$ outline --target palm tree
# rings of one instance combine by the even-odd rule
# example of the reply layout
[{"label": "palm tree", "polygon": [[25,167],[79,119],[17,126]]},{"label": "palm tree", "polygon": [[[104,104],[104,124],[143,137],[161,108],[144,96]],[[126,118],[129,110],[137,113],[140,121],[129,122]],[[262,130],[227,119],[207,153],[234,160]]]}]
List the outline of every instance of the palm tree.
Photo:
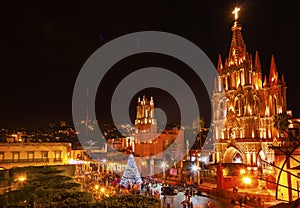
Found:
[{"label": "palm tree", "polygon": [[289,116],[285,113],[281,113],[279,114],[274,116],[274,122],[273,126],[281,133],[283,132],[287,132],[287,131],[289,124]]},{"label": "palm tree", "polygon": [[287,130],[289,126],[290,122],[289,120],[289,116],[285,113],[281,113],[279,114],[274,116],[274,123],[273,125],[279,132],[281,136],[282,132],[284,132],[288,134],[289,138],[289,139],[298,141],[297,138],[296,138]]},{"label": "palm tree", "polygon": [[202,128],[204,128],[205,122],[203,117],[201,117],[197,116],[193,121],[192,126],[192,128],[198,128],[200,130]]}]

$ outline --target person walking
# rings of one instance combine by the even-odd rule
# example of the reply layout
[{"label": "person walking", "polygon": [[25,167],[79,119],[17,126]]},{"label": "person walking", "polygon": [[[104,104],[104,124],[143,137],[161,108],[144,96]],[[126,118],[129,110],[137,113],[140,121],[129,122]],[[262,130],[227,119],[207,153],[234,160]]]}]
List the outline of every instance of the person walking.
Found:
[{"label": "person walking", "polygon": [[238,199],[240,207],[242,207],[242,197],[238,197],[240,198]]},{"label": "person walking", "polygon": [[206,206],[205,208],[211,208],[211,204],[210,201],[207,201]]},{"label": "person walking", "polygon": [[163,201],[163,208],[166,207],[166,196],[164,194]]},{"label": "person walking", "polygon": [[233,205],[235,205],[235,200],[233,199],[229,202]]},{"label": "person walking", "polygon": [[235,193],[238,193],[238,189],[236,184],[235,187]]}]

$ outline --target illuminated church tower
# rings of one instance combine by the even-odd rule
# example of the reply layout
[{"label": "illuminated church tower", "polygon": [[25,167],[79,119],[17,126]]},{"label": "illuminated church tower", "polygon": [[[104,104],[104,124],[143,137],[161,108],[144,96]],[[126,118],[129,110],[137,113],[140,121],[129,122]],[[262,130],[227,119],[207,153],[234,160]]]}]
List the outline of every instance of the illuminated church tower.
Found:
[{"label": "illuminated church tower", "polygon": [[[157,126],[157,121],[155,118],[154,112],[155,110],[153,97],[151,97],[149,101],[144,95],[142,100],[138,97],[138,103],[136,109],[135,129],[134,138],[134,156],[147,157],[151,158],[153,156],[163,153],[163,156],[166,160],[174,158],[183,158],[184,140],[184,131],[180,129],[164,130],[161,132],[158,131]],[[171,150],[164,152],[176,139],[176,147],[172,147]]]},{"label": "illuminated church tower", "polygon": [[151,97],[150,101],[146,99],[144,95],[142,101],[139,97],[138,100],[138,102],[136,114],[135,127],[135,132],[138,133],[156,133],[157,131],[157,122],[155,118],[154,117],[154,104],[153,97]]},{"label": "illuminated church tower", "polygon": [[235,8],[233,12],[235,19],[232,29],[232,37],[229,55],[223,64],[221,56],[219,58],[217,68],[219,76],[215,82],[215,87],[212,99],[213,111],[213,120],[215,144],[215,156],[216,162],[221,160],[226,163],[242,163],[254,166],[261,166],[261,158],[273,163],[274,157],[274,152],[267,147],[273,142],[274,137],[278,137],[278,133],[273,127],[273,121],[274,115],[287,111],[286,100],[286,86],[283,75],[280,77],[277,70],[274,55],[271,59],[269,78],[266,76],[262,77],[261,62],[257,51],[254,58],[248,52],[241,32],[242,27],[238,22],[238,16],[239,8]]}]

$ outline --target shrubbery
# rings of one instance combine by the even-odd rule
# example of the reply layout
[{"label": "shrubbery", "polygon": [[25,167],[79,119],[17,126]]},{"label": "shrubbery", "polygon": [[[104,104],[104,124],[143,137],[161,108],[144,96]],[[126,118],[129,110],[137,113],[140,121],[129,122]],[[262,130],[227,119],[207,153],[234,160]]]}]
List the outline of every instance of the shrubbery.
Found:
[{"label": "shrubbery", "polygon": [[34,167],[20,168],[17,170],[12,170],[12,176],[20,171],[26,174],[26,180],[22,182],[23,184],[19,190],[11,191],[0,196],[0,207],[4,206],[25,207],[59,208],[63,207],[82,208],[160,208],[161,204],[160,200],[156,198],[143,196],[143,195],[133,195],[114,196],[106,198],[99,202],[95,203],[91,193],[80,191],[80,184],[73,182],[72,178],[64,175],[64,172],[48,166],[43,167]]},{"label": "shrubbery", "polygon": [[147,197],[142,195],[125,195],[123,196],[115,196],[104,199],[104,200],[93,205],[93,208],[159,208],[161,207],[161,203],[159,199],[151,197]]},{"label": "shrubbery", "polygon": [[23,184],[19,190],[12,191],[4,194],[0,196],[0,206],[7,206],[30,207],[44,207],[42,208],[51,207],[76,207],[80,205],[81,207],[85,207],[93,202],[92,195],[89,193],[80,191],[80,184],[73,182],[73,178],[63,175],[63,171],[57,170],[51,167],[46,166],[44,167],[29,167],[21,169],[26,173],[26,180],[22,182]]}]

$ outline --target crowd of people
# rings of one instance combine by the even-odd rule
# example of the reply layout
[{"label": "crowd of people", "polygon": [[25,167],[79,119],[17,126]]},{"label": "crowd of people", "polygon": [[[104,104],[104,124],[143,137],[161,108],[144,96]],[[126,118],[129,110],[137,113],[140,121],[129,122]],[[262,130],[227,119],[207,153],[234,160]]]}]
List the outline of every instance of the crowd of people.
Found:
[{"label": "crowd of people", "polygon": [[[187,189],[185,193],[186,198],[185,199],[181,204],[183,205],[183,208],[193,208],[194,206],[193,202],[189,199],[194,196],[194,192],[190,189],[189,190]],[[204,204],[199,206],[199,208],[216,208],[216,204],[212,202],[208,201]]]},{"label": "crowd of people", "polygon": [[[120,185],[121,177],[113,172],[107,171],[102,172],[97,172],[93,173],[83,174],[83,181],[84,189],[94,193],[96,200],[101,198],[96,193],[100,193],[100,188],[105,188],[105,190],[110,192],[110,196],[115,195],[138,194],[142,194],[149,197],[154,197],[162,200],[162,205],[166,208],[170,207],[170,203],[167,203],[167,197],[162,190],[161,195],[157,188],[160,187],[157,180],[150,178],[142,178],[142,183],[138,183],[134,182],[132,183],[128,181],[127,185]],[[197,193],[191,188],[186,187],[185,192],[185,200],[181,203],[184,208],[193,208],[194,206],[193,201],[192,203],[191,198]],[[212,208],[216,207],[215,204],[208,201],[207,203],[200,206],[200,207],[205,208]],[[162,182],[161,186],[164,187],[170,186]],[[95,190],[95,187],[99,187],[98,190],[99,191]],[[180,187],[175,187],[176,189],[180,189]]]}]

